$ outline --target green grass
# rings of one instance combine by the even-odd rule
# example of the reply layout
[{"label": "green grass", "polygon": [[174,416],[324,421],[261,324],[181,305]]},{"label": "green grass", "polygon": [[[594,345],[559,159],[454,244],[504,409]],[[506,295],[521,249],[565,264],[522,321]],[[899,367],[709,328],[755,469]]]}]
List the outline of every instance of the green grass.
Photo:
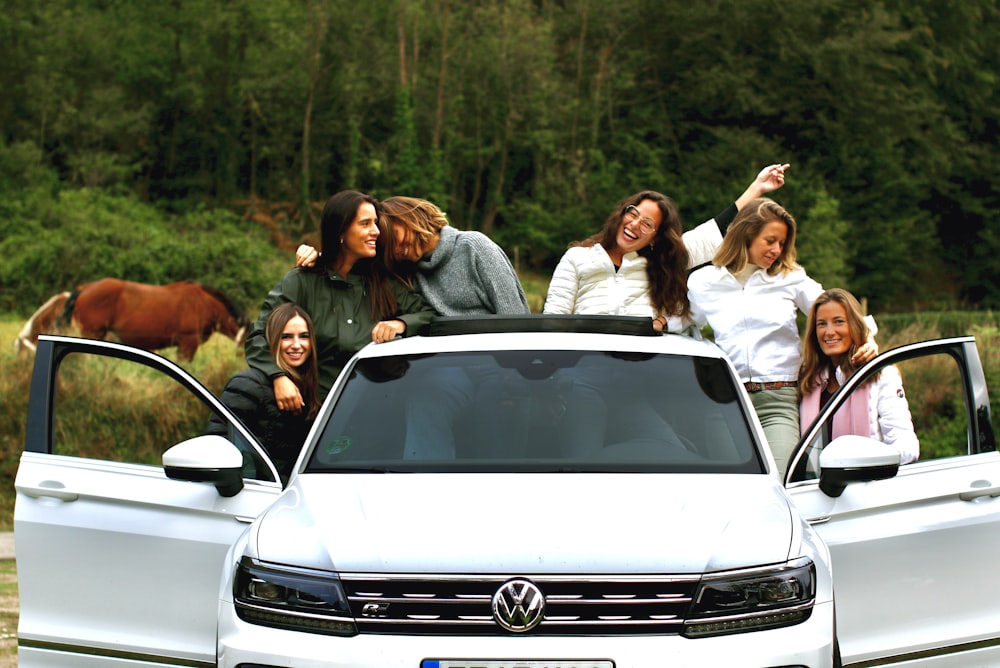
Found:
[{"label": "green grass", "polygon": [[550,272],[523,271],[519,272],[519,278],[525,290],[528,299],[528,303],[532,313],[541,313],[547,292],[551,276]]},{"label": "green grass", "polygon": [[11,560],[0,560],[0,666],[16,665],[17,647],[17,631],[19,615],[18,590],[16,570],[16,561]]}]

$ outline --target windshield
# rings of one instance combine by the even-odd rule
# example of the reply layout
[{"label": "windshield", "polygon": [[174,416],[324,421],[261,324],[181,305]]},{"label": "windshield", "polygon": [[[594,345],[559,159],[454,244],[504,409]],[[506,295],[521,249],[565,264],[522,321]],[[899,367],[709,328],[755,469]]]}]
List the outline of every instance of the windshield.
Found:
[{"label": "windshield", "polygon": [[383,357],[358,361],[336,398],[305,472],[352,471],[557,471],[761,473],[764,469],[739,402],[731,373],[722,360],[658,354],[545,350]]}]

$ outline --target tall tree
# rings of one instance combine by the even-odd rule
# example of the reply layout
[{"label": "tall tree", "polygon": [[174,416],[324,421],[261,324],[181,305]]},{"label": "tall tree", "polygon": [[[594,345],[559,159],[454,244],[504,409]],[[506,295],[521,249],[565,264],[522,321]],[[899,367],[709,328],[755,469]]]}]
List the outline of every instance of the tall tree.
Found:
[{"label": "tall tree", "polygon": [[[328,19],[324,3],[308,0],[306,4],[306,60],[308,76],[307,92],[304,108],[302,126],[300,205],[300,213],[303,224],[309,222],[311,227],[314,222],[311,203],[311,165],[310,158],[311,152],[313,107],[317,89],[323,73],[322,62],[323,58],[322,49],[325,40],[328,24]],[[308,231],[303,227],[301,233]]]}]

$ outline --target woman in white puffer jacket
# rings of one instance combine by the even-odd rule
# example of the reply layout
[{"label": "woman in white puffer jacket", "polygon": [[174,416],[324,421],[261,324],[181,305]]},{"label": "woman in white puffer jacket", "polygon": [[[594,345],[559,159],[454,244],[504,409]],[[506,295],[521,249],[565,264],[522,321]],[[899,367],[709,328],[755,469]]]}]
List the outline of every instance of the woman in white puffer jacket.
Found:
[{"label": "woman in white puffer jacket", "polygon": [[[711,259],[722,240],[726,229],[741,207],[759,195],[781,187],[788,164],[774,164],[763,169],[736,202],[714,219],[685,234],[674,202],[656,191],[641,191],[621,202],[608,218],[601,232],[573,244],[561,259],[551,279],[543,312],[549,314],[649,316],[656,331],[682,332],[690,324],[686,280],[687,270]],[[608,378],[602,370],[583,367],[563,372],[573,385],[562,436],[571,450],[585,456],[604,446],[606,435],[612,435],[617,441],[646,438],[660,439],[673,431],[647,403],[627,400],[630,378]],[[606,430],[592,428],[603,419],[607,425]]]},{"label": "woman in white puffer jacket", "polygon": [[[851,360],[853,352],[869,338],[869,329],[857,299],[846,290],[831,289],[824,292],[815,300],[809,314],[808,327],[803,347],[803,361],[799,376],[800,416],[802,432],[808,428],[832,395],[856,370]],[[889,366],[882,369],[877,377],[856,389],[834,416],[832,437],[848,434],[866,436],[894,446],[899,450],[902,464],[911,463],[919,458],[919,442],[915,432],[899,372],[895,367]]]},{"label": "woman in white puffer jacket", "polygon": [[764,168],[736,201],[715,218],[685,233],[676,206],[671,199],[655,191],[641,191],[624,200],[609,216],[601,232],[571,245],[553,272],[543,313],[563,314],[648,316],[653,319],[656,331],[681,331],[689,312],[685,274],[692,267],[709,261],[721,243],[725,229],[742,206],[763,194],[781,188],[788,164],[775,164]]}]

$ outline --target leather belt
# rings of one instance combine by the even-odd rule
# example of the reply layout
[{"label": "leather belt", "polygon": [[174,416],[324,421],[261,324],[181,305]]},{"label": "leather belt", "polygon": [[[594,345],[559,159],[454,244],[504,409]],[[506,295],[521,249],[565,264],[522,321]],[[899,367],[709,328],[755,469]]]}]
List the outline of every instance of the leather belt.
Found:
[{"label": "leather belt", "polygon": [[798,383],[795,381],[776,381],[774,382],[766,382],[762,383],[754,382],[747,382],[743,384],[749,393],[759,392],[765,390],[775,390],[790,387],[796,387]]}]

